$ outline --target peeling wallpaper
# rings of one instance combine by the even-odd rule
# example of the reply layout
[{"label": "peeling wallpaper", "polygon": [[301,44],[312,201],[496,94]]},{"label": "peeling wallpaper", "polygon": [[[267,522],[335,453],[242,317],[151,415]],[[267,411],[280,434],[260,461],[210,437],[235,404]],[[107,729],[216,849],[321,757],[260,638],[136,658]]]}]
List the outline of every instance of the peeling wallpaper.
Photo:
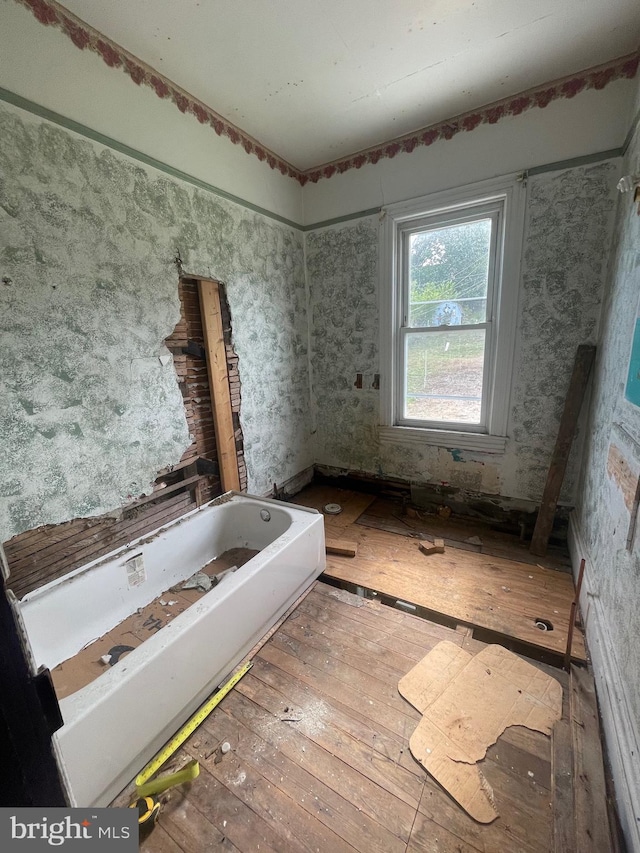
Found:
[{"label": "peeling wallpaper", "polygon": [[3,143],[0,149],[0,325],[1,329],[0,422],[0,535],[3,540],[37,525],[104,513],[149,490],[159,468],[178,462],[190,439],[173,365],[163,342],[179,319],[178,280],[174,259],[179,250],[185,272],[226,281],[242,384],[242,419],[250,492],[263,493],[313,462],[308,398],[308,337],[302,237],[297,231],[166,176],[13,107],[0,107]]},{"label": "peeling wallpaper", "polygon": [[[577,345],[595,341],[612,229],[618,166],[611,161],[533,177],[529,180],[525,245],[523,251],[519,319],[507,449],[504,456],[416,445],[381,443],[378,438],[379,392],[372,388],[373,375],[379,372],[377,291],[378,217],[306,233],[306,246],[311,315],[313,388],[318,411],[317,463],[417,481],[444,482],[463,489],[538,502],[542,492]],[[567,503],[574,500],[579,452],[574,453],[568,470],[562,497]],[[354,388],[356,373],[363,373],[363,389]]]},{"label": "peeling wallpaper", "polygon": [[[615,486],[607,470],[610,444],[623,450],[631,469],[637,471],[640,464],[640,409],[623,398],[634,326],[640,306],[640,218],[629,194],[620,197],[612,257],[609,291],[603,314],[602,331],[589,424],[581,497],[577,511],[577,526],[589,557],[591,576],[587,578],[589,591],[605,624],[601,626],[611,659],[617,663],[622,688],[626,695],[637,738],[640,734],[640,678],[638,667],[640,656],[640,618],[638,606],[638,591],[640,587],[640,532],[637,528],[631,547],[627,550],[627,539],[632,517],[623,499],[612,500],[612,490]],[[619,174],[640,174],[640,127],[638,127]]]}]

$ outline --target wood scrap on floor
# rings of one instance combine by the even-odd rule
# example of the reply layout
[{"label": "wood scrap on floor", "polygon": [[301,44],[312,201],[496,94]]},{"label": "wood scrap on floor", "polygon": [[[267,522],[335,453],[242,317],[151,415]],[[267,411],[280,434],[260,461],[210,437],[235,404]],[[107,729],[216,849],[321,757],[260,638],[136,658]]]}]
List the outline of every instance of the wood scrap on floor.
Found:
[{"label": "wood scrap on floor", "polygon": [[420,542],[419,549],[424,555],[430,555],[438,553],[445,554],[445,544],[443,539],[438,538],[434,538],[433,543],[427,542]]},{"label": "wood scrap on floor", "polygon": [[357,543],[351,541],[327,538],[325,541],[325,547],[326,553],[350,557],[355,557],[357,552]]},{"label": "wood scrap on floor", "polygon": [[412,754],[424,767],[474,819],[482,823],[491,823],[499,814],[493,792],[477,763],[509,726],[523,726],[551,736],[554,723],[562,717],[562,687],[558,681],[500,646],[490,645],[474,656],[451,642],[443,641],[433,649],[398,682],[398,690],[423,716],[409,741]]},{"label": "wood scrap on floor", "polygon": [[549,547],[549,553],[542,557],[529,553],[528,544],[513,534],[493,530],[484,525],[470,520],[453,517],[446,519],[425,513],[419,513],[407,506],[403,518],[396,513],[396,505],[391,501],[379,498],[359,516],[355,523],[362,527],[381,530],[406,537],[431,540],[434,536],[443,538],[446,546],[467,551],[508,558],[527,563],[570,573],[571,569],[569,557],[557,547]]}]

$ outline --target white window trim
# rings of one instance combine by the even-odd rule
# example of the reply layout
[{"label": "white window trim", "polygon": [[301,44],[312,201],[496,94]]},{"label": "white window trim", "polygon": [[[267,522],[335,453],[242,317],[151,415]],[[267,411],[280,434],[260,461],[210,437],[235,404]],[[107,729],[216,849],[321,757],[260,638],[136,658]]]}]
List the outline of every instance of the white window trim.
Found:
[{"label": "white window trim", "polygon": [[[523,239],[526,196],[526,184],[521,174],[514,174],[387,206],[383,211],[380,246],[380,278],[379,282],[381,381],[380,439],[384,442],[407,442],[496,453],[505,452],[520,286],[520,263]],[[413,426],[403,426],[395,423],[395,403],[397,396],[398,357],[396,344],[400,319],[397,294],[398,256],[398,230],[409,221],[420,217],[488,203],[502,199],[505,205],[501,285],[496,320],[496,347],[493,355],[493,383],[489,391],[488,419],[483,431],[472,425],[470,430]]]}]

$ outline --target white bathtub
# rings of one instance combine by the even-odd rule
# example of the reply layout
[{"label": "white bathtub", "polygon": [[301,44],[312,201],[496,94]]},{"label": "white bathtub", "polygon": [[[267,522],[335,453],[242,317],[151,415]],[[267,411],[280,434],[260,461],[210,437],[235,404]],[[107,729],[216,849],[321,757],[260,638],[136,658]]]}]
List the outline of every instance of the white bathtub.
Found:
[{"label": "white bathtub", "polygon": [[[325,567],[323,516],[315,510],[275,501],[230,493],[24,597],[19,606],[36,665],[54,668],[132,614],[224,552],[237,547],[260,549],[259,553],[90,684],[59,702],[65,724],[54,736],[73,805],[106,806],[211,693]],[[132,557],[142,554],[146,579],[131,576]]]}]

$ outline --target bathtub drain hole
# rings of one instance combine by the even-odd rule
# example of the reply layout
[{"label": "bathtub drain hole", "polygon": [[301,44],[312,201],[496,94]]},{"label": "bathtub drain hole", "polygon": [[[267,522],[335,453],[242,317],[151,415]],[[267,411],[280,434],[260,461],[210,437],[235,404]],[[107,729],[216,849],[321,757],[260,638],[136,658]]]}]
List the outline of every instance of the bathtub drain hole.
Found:
[{"label": "bathtub drain hole", "polygon": [[263,510],[260,510],[260,516],[263,521],[268,522],[270,521],[271,517],[271,515],[269,511],[265,509],[261,509]]}]

